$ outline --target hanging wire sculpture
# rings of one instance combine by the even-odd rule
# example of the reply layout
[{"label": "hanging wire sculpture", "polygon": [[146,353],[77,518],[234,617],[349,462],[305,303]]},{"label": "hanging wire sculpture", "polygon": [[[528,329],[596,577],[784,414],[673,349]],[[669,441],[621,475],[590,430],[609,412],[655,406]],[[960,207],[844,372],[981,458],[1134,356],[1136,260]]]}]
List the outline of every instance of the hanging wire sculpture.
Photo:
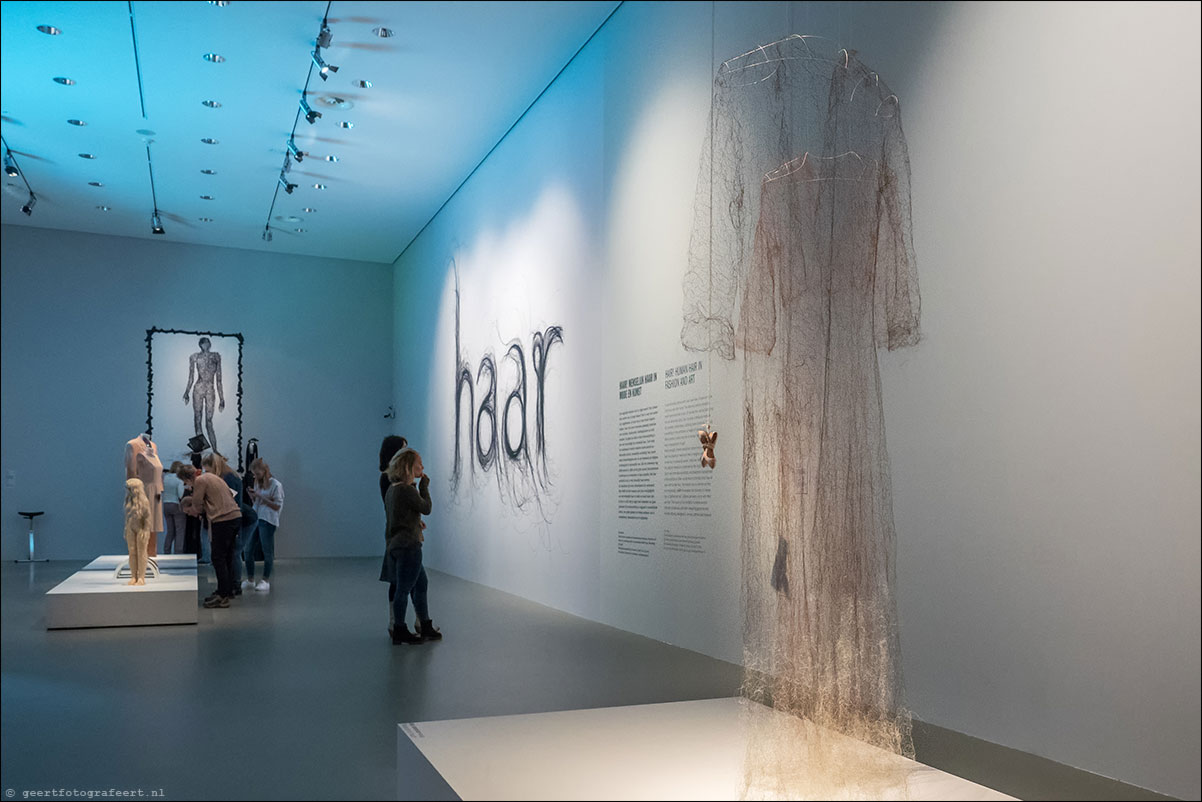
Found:
[{"label": "hanging wire sculpture", "polygon": [[[724,357],[744,356],[742,529],[745,696],[793,716],[796,738],[753,736],[747,763],[745,794],[835,798],[852,772],[838,750],[849,739],[912,757],[911,722],[904,703],[895,597],[895,535],[876,349],[917,343],[920,304],[911,234],[909,163],[897,96],[854,53],[818,37],[793,35],[723,62],[714,79],[709,136],[701,160],[685,293],[682,345]],[[855,769],[861,788],[874,769]]]}]

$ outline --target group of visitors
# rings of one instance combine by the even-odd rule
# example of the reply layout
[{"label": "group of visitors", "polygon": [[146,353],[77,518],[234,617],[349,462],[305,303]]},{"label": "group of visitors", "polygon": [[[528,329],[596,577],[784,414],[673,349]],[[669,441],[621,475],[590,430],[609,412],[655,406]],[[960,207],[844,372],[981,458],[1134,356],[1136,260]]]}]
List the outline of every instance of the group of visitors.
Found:
[{"label": "group of visitors", "polygon": [[[285,496],[280,481],[273,476],[267,461],[257,457],[257,447],[246,478],[239,477],[220,453],[210,451],[201,458],[199,468],[176,461],[164,475],[165,554],[184,553],[188,516],[208,521],[211,560],[217,581],[217,590],[203,601],[204,608],[226,608],[245,590],[269,592],[274,558],[274,540]],[[428,579],[423,563],[424,517],[432,512],[429,482],[420,453],[409,447],[405,438],[394,435],[384,438],[379,455],[380,476],[379,487],[386,514],[384,555],[379,579],[388,583],[389,635],[393,645],[415,644],[442,639],[442,633],[431,621],[428,606]],[[255,562],[261,552],[263,565],[263,578],[255,582]],[[411,600],[415,618],[412,632],[405,620]]]},{"label": "group of visitors", "polygon": [[[217,590],[202,602],[205,608],[229,608],[232,600],[246,589],[269,593],[274,559],[274,536],[279,524],[284,497],[282,485],[272,474],[267,461],[257,457],[250,462],[246,476],[240,478],[220,453],[210,451],[200,459],[200,468],[176,461],[164,475],[165,554],[184,553],[188,516],[207,522],[208,538],[201,527],[200,562],[211,560],[217,581]],[[255,581],[255,559],[261,555],[263,565],[262,579]]]}]

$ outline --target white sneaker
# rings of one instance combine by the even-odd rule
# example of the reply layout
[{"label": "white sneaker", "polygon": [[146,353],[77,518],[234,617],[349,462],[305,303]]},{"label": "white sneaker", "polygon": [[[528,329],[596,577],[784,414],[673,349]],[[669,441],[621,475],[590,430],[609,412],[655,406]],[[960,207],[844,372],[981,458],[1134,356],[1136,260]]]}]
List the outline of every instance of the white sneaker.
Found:
[{"label": "white sneaker", "polygon": [[245,591],[254,589],[254,582],[247,580],[243,580],[241,583],[241,589]]},{"label": "white sneaker", "polygon": [[254,587],[256,591],[268,592],[270,589],[270,585],[268,581],[261,579],[256,583]]}]

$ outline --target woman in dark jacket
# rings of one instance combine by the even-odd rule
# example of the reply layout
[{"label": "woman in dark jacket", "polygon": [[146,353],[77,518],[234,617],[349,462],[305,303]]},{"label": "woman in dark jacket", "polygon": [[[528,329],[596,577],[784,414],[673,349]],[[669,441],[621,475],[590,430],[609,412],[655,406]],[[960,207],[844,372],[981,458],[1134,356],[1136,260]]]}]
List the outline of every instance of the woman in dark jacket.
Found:
[{"label": "woman in dark jacket", "polygon": [[[427,602],[427,578],[422,563],[423,517],[432,511],[432,502],[428,491],[429,478],[425,473],[420,454],[412,449],[403,449],[391,459],[387,472],[391,483],[385,494],[386,521],[384,570],[391,575],[395,587],[392,597],[393,621],[392,642],[415,644],[425,639],[434,640],[441,639],[441,633],[434,626],[429,616]],[[410,595],[412,595],[417,622],[417,634],[410,633],[404,620]]]},{"label": "woman in dark jacket", "polygon": [[[392,483],[387,474],[389,463],[396,454],[407,446],[407,441],[403,436],[390,435],[385,437],[380,448],[379,461],[379,486],[382,502],[386,499],[387,490]],[[388,629],[390,637],[394,634],[393,603],[396,589],[392,568],[386,554],[381,569],[379,580],[389,583],[388,598],[390,619]]]}]

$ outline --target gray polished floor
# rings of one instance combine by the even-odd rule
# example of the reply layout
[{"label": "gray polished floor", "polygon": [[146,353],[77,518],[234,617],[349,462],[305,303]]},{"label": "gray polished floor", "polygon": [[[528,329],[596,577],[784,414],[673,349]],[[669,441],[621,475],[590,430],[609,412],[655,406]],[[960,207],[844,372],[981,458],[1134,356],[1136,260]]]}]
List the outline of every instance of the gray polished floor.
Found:
[{"label": "gray polished floor", "polygon": [[[3,566],[0,642],[2,721],[0,771],[7,798],[22,799],[24,791],[137,789],[175,799],[392,799],[396,790],[396,724],[404,722],[720,697],[737,694],[741,671],[733,665],[553,610],[464,580],[431,572],[431,614],[446,636],[443,642],[393,648],[388,638],[385,586],[376,580],[379,559],[280,560],[271,593],[245,595],[228,610],[200,610],[199,625],[45,631],[42,594],[85,563],[77,562]],[[212,591],[211,571],[202,566],[201,597]]]},{"label": "gray polished floor", "polygon": [[[431,614],[447,636],[443,642],[393,648],[387,635],[386,587],[378,581],[378,558],[280,561],[271,593],[245,595],[228,610],[199,610],[199,625],[46,631],[43,593],[84,565],[84,561],[0,566],[0,697],[0,783],[7,799],[115,796],[126,791],[170,799],[394,799],[397,792],[397,723],[735,696],[742,671],[735,665],[586,620],[447,575],[431,572]],[[918,761],[1024,799],[1169,799],[1138,788],[917,721],[914,733]],[[212,571],[203,567],[198,597],[213,590]]]}]

